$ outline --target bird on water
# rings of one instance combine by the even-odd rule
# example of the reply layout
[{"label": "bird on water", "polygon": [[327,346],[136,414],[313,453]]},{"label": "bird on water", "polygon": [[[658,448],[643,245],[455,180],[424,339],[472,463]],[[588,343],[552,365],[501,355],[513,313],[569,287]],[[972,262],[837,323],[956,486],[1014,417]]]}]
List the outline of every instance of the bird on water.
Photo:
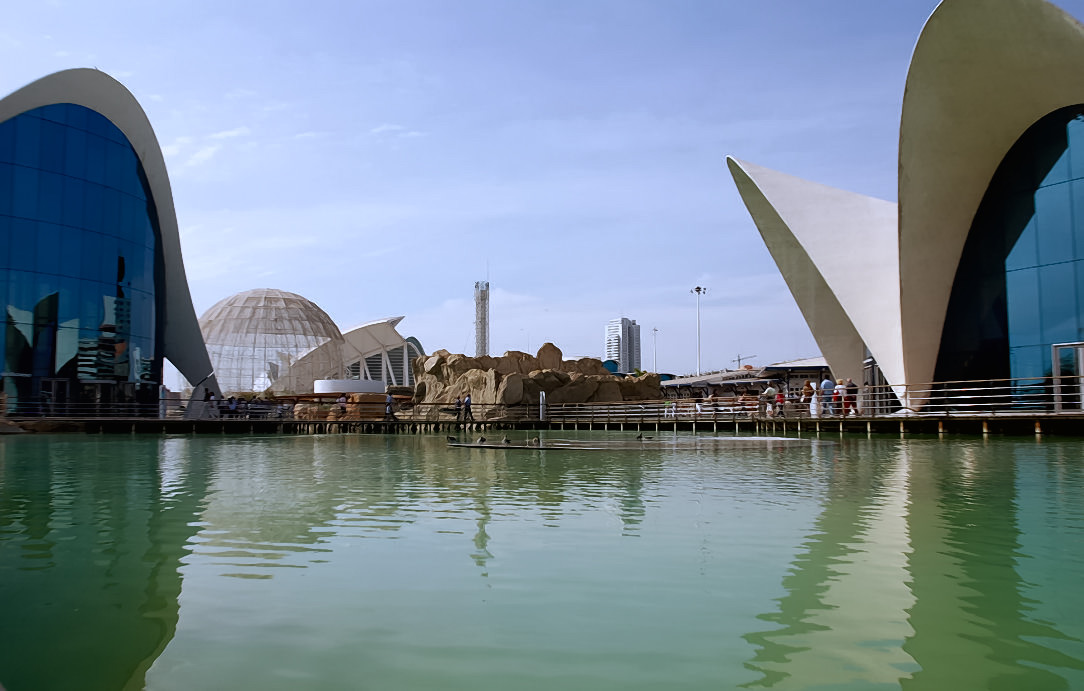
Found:
[{"label": "bird on water", "polygon": [[477,444],[481,444],[485,442],[486,442],[486,438],[483,436],[479,436],[476,442]]},{"label": "bird on water", "polygon": [[510,445],[511,444],[511,440],[505,435],[502,439],[502,443],[506,445]]},{"label": "bird on water", "polygon": [[528,445],[531,446],[536,447],[540,446],[540,439],[537,437],[535,437],[528,441]]},{"label": "bird on water", "polygon": [[451,436],[447,436],[446,438],[449,443],[454,443],[458,442],[458,438]]}]

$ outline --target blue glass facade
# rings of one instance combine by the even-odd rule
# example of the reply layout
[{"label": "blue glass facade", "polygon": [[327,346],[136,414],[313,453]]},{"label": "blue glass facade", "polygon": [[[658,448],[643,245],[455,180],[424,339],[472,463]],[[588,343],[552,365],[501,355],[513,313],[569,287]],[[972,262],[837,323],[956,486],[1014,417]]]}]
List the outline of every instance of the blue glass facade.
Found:
[{"label": "blue glass facade", "polygon": [[9,411],[35,404],[156,402],[161,375],[161,340],[156,315],[161,271],[160,238],[156,213],[140,161],[124,134],[102,115],[76,104],[57,104],[31,110],[0,124],[0,304],[4,305],[4,337],[0,344],[0,373]]},{"label": "blue glass facade", "polygon": [[1056,110],[1033,125],[1015,144],[999,167],[976,214],[961,259],[947,313],[935,379],[940,381],[1051,376],[1051,344],[1084,341],[1084,116],[1084,105]]}]

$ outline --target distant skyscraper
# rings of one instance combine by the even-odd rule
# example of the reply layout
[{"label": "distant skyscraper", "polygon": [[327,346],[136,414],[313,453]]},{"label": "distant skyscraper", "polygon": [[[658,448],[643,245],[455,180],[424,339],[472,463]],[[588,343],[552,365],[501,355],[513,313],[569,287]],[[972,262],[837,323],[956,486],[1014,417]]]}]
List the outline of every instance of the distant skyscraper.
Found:
[{"label": "distant skyscraper", "polygon": [[631,372],[641,368],[641,355],[640,326],[633,320],[624,317],[609,321],[606,328],[605,345],[605,359],[616,361],[620,372]]},{"label": "distant skyscraper", "polygon": [[475,305],[476,309],[475,332],[476,340],[475,357],[489,356],[489,281],[477,281],[475,285]]}]

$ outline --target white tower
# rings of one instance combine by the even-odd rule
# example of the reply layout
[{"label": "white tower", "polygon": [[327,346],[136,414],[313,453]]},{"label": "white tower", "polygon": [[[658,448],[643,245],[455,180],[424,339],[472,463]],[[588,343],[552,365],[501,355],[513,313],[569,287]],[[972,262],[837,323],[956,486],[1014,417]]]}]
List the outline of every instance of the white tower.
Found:
[{"label": "white tower", "polygon": [[489,356],[489,281],[477,281],[475,285],[475,306],[476,310],[475,329],[475,336],[476,342],[475,357]]}]

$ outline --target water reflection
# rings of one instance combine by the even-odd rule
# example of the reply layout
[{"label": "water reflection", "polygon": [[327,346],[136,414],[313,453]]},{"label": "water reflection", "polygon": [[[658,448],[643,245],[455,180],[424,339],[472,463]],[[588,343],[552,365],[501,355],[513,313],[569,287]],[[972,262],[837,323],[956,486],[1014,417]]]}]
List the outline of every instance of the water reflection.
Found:
[{"label": "water reflection", "polygon": [[206,490],[206,471],[200,459],[169,454],[157,438],[116,439],[71,437],[6,439],[0,445],[0,612],[0,682],[10,689],[115,689],[142,686],[143,675],[171,639],[178,620],[178,597],[181,590],[180,566],[199,514],[199,503]]},{"label": "water reflection", "polygon": [[[747,666],[761,675],[744,687],[807,688],[812,678],[828,688],[885,686],[912,689],[983,688],[1074,688],[1084,681],[1079,617],[1053,613],[1058,592],[1072,594],[1066,602],[1079,614],[1081,600],[1067,583],[1050,584],[1049,593],[1022,578],[1017,566],[1037,556],[1048,567],[1064,545],[1046,545],[1045,554],[1027,553],[1021,549],[1027,538],[1020,529],[1021,516],[1035,512],[1081,529],[1079,445],[1051,448],[1022,445],[992,448],[980,442],[863,444],[842,444],[825,473],[829,490],[814,528],[782,583],[788,593],[778,600],[778,608],[758,617],[779,627],[744,636],[758,650]],[[1052,465],[1059,473],[1068,465],[1075,493],[1057,491],[1058,483],[1034,480],[1033,473],[1047,473],[1045,461],[1050,450],[1060,460]],[[1027,496],[1031,485],[1070,501],[1052,508],[1045,497]],[[1032,533],[1048,544],[1052,533],[1045,525]],[[1079,578],[1082,564],[1076,554],[1069,570]],[[1073,463],[1060,462],[1067,448],[1072,449]],[[1050,616],[1041,620],[1032,613],[1041,607]]]},{"label": "water reflection", "polygon": [[1079,444],[848,440],[797,444],[751,442],[741,449],[722,437],[675,435],[639,445],[625,435],[582,435],[583,439],[622,441],[594,452],[448,448],[442,437],[36,437],[0,440],[0,684],[18,688],[233,688],[347,687],[362,674],[373,688],[553,688],[556,673],[564,686],[582,688],[998,688],[1084,688],[1084,597],[1078,594],[1084,559],[1078,548],[1084,525],[1084,473]]}]

